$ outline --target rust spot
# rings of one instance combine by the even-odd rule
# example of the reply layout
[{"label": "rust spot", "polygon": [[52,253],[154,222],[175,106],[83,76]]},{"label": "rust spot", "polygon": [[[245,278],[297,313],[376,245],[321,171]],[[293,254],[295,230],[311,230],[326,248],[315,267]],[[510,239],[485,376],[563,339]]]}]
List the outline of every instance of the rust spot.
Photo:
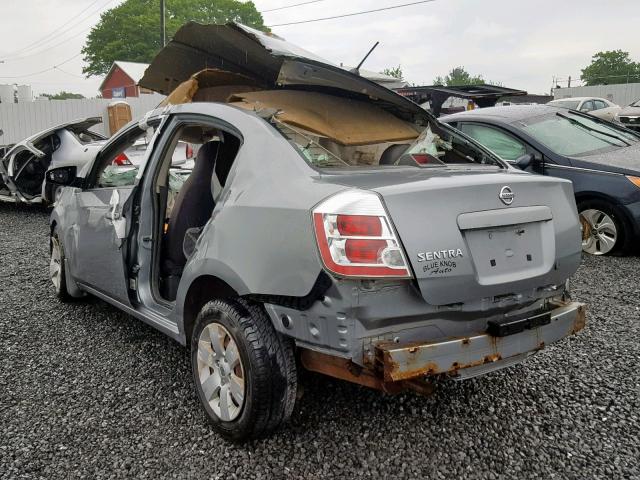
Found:
[{"label": "rust spot", "polygon": [[577,310],[577,314],[571,329],[570,334],[575,334],[585,328],[586,322],[586,310],[583,304]]},{"label": "rust spot", "polygon": [[410,347],[408,350],[410,354],[414,354],[417,353],[418,349],[418,347],[413,346],[415,347]]},{"label": "rust spot", "polygon": [[485,356],[484,361],[484,363],[492,363],[501,360],[502,358],[500,354],[497,353],[495,354]]},{"label": "rust spot", "polygon": [[462,339],[462,346],[468,346],[470,344],[470,340],[467,336],[467,338]]},{"label": "rust spot", "polygon": [[302,365],[308,370],[324,374],[336,378],[352,382],[372,388],[386,391],[383,384],[384,382],[378,377],[374,371],[367,369],[355,364],[349,360],[328,355],[302,348],[300,357]]}]

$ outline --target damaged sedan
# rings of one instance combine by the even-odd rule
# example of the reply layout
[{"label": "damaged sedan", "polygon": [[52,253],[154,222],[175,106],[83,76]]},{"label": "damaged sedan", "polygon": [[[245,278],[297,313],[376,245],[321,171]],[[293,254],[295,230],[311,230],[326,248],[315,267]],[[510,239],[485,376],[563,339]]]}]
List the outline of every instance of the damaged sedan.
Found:
[{"label": "damaged sedan", "polygon": [[[269,434],[291,416],[296,399],[298,367],[392,393],[409,389],[426,393],[436,377],[464,379],[510,366],[585,327],[584,305],[571,300],[565,283],[579,266],[581,251],[580,228],[570,182],[519,171],[408,100],[372,82],[273,36],[238,24],[206,25],[187,23],[155,58],[140,85],[167,95],[165,105],[121,130],[84,169],[56,168],[47,173],[47,183],[64,187],[51,215],[51,279],[60,300],[92,294],[156,328],[190,348],[193,379],[199,401],[215,429],[225,438],[240,441]],[[147,152],[127,184],[111,185],[107,178],[114,159],[141,138],[148,139]],[[170,203],[169,174],[173,149],[181,141],[197,146],[193,170]]]}]

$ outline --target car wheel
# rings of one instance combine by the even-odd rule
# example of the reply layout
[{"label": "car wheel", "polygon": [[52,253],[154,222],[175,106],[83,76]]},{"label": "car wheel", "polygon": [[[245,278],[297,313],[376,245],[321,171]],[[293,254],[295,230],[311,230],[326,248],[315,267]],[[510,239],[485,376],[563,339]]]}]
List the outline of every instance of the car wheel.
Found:
[{"label": "car wheel", "polygon": [[278,334],[273,327],[262,306],[236,299],[232,300],[215,300],[205,305],[198,316],[191,340],[191,358],[193,378],[199,400],[213,426],[224,438],[237,442],[260,437],[274,430],[290,417],[295,403],[297,384],[297,375],[292,342]]},{"label": "car wheel", "polygon": [[618,253],[622,253],[625,249],[626,237],[626,230],[624,221],[622,215],[616,207],[606,202],[600,201],[587,201],[579,204],[578,209],[579,210],[582,233],[582,248],[585,253],[596,255],[606,255]]},{"label": "car wheel", "polygon": [[61,301],[66,302],[70,301],[73,298],[68,294],[66,283],[65,258],[63,249],[56,232],[50,237],[50,257],[49,274],[55,290],[56,295]]}]

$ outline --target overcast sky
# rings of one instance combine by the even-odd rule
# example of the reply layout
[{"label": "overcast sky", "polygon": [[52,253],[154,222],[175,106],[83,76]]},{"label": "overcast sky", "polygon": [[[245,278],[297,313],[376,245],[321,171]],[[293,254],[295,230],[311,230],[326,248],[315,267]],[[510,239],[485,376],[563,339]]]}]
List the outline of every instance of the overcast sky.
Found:
[{"label": "overcast sky", "polygon": [[[336,63],[356,64],[376,40],[381,42],[364,67],[372,71],[401,64],[406,81],[429,85],[437,75],[444,75],[454,66],[463,65],[471,74],[482,74],[486,80],[500,81],[505,86],[524,89],[532,93],[549,92],[554,74],[565,80],[571,74],[575,80],[596,51],[619,49],[629,51],[635,60],[640,61],[640,0],[436,0],[430,3],[353,17],[298,25],[274,27],[273,32]],[[103,11],[116,5],[122,0],[98,0],[80,18],[87,16],[77,27],[72,23],[59,29],[71,17],[92,4],[94,0],[4,0],[0,17],[0,63],[0,83],[31,84],[35,93],[51,93],[65,90],[95,97],[101,78],[84,79],[81,75],[83,62],[80,55],[54,71],[27,76],[54,66],[80,52],[89,27],[99,20],[99,12],[91,13],[101,6]],[[270,25],[342,14],[406,3],[411,0],[324,0],[313,4],[264,13],[265,23]],[[258,10],[265,10],[298,3],[303,0],[254,0]],[[57,32],[36,45],[32,44],[52,32]]]}]

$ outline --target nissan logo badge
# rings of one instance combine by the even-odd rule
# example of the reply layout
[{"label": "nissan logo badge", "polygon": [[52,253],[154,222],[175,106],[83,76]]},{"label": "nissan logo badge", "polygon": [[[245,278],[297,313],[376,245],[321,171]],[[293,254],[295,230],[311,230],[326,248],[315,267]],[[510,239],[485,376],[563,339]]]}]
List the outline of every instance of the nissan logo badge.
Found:
[{"label": "nissan logo badge", "polygon": [[508,205],[512,204],[515,195],[509,186],[503,186],[501,190],[500,189],[499,197],[502,202],[506,205]]}]

